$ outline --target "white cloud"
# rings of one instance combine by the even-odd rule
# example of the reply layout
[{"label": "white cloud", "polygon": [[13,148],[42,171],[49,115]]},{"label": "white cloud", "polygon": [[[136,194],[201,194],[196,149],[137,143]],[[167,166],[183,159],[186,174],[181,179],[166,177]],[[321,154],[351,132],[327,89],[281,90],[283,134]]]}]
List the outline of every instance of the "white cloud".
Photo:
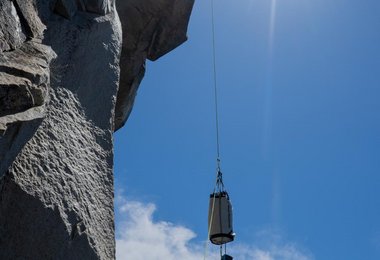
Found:
[{"label": "white cloud", "polygon": [[236,259],[263,260],[310,260],[314,258],[306,253],[300,251],[295,245],[289,244],[284,244],[282,245],[273,245],[266,248],[260,248],[253,246],[230,246],[231,255],[236,257]]},{"label": "white cloud", "polygon": [[[116,260],[164,260],[200,260],[204,258],[204,245],[191,241],[197,235],[191,230],[183,226],[163,221],[154,221],[153,216],[156,209],[155,205],[151,203],[146,204],[136,201],[130,201],[120,197],[117,200],[117,211],[123,218],[117,223]],[[254,245],[243,244],[236,242],[232,245],[228,247],[228,252],[238,260],[311,260],[313,257],[303,252],[294,244],[281,242],[278,236],[273,240],[267,231],[259,235],[259,237],[267,236],[264,240],[268,240],[272,242],[265,241],[267,245],[260,248]],[[209,253],[207,259],[219,259],[218,255]]]}]

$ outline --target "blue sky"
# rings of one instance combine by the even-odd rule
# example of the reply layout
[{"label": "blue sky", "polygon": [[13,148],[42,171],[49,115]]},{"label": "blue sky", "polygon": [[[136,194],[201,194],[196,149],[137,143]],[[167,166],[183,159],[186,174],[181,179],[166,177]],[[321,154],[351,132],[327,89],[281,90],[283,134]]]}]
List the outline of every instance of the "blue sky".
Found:
[{"label": "blue sky", "polygon": [[[236,259],[326,259],[380,259],[380,14],[380,0],[237,0],[233,1],[217,0],[215,4],[216,44],[220,110],[220,129],[222,168],[224,180],[233,201],[236,242],[230,244]],[[142,256],[151,246],[144,237],[134,242],[135,232],[164,232],[162,248],[154,252],[165,252],[160,259],[201,259],[203,242],[207,237],[207,217],[208,197],[213,188],[215,175],[215,131],[212,74],[210,1],[196,1],[188,30],[189,40],[183,45],[154,63],[148,61],[146,75],[140,87],[133,111],[125,127],[115,134],[115,158],[116,214],[118,241],[118,259],[132,259],[122,253],[129,247],[142,249],[136,257],[147,258]],[[218,259],[211,255],[219,249],[209,245],[210,259]],[[181,245],[171,245],[171,237]],[[144,230],[135,227],[152,227]],[[145,219],[144,225],[137,222]]]}]

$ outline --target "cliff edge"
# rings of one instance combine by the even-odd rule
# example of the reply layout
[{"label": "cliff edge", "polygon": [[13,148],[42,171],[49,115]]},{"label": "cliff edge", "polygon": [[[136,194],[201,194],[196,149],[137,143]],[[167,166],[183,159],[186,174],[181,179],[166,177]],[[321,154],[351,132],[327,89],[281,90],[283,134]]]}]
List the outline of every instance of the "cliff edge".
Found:
[{"label": "cliff edge", "polygon": [[120,0],[116,2],[112,0],[0,0],[0,248],[0,259],[115,259],[113,196],[113,132],[124,125],[131,111],[137,90],[145,72],[145,59],[155,60],[186,41],[187,27],[194,0]]}]

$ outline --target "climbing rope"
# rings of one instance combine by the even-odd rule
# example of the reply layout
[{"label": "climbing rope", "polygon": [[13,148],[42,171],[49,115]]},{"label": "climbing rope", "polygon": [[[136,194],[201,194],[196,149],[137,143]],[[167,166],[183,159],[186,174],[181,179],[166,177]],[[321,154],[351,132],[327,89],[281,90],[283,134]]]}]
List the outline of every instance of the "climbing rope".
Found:
[{"label": "climbing rope", "polygon": [[[216,173],[216,177],[215,186],[213,192],[213,201],[211,213],[210,218],[210,223],[208,223],[208,231],[207,238],[205,243],[204,260],[206,260],[208,253],[208,240],[210,236],[215,207],[215,202],[216,192],[220,192],[224,191],[224,186],[222,178],[222,174],[220,166],[220,152],[219,129],[219,125],[218,102],[218,96],[217,79],[216,58],[215,33],[214,4],[214,0],[210,0],[211,8],[211,17],[212,39],[212,47],[213,69],[213,78],[214,92],[215,116],[216,138],[216,153],[217,157],[216,162],[217,162]],[[222,244],[220,247],[220,256],[222,256]]]},{"label": "climbing rope", "polygon": [[218,168],[220,168],[220,153],[219,132],[219,125],[218,104],[218,97],[217,78],[216,61],[215,32],[214,11],[214,0],[211,0],[211,16],[212,38],[212,42],[213,62],[213,72],[214,92],[215,112],[216,135],[216,146],[217,158]]},{"label": "climbing rope", "polygon": [[213,191],[213,201],[211,213],[210,218],[210,223],[207,224],[209,225],[208,228],[207,239],[205,241],[204,258],[204,260],[206,260],[208,253],[208,244],[209,246],[208,239],[209,239],[212,225],[213,215],[214,217],[215,203],[216,191],[217,187],[218,179],[219,174],[217,172],[216,183],[216,184]]}]

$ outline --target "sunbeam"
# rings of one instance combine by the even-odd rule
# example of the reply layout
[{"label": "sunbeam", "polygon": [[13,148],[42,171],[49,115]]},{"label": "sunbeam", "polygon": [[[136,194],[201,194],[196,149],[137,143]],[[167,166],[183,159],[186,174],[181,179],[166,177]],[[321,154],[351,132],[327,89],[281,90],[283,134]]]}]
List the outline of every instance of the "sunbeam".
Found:
[{"label": "sunbeam", "polygon": [[268,46],[267,69],[267,74],[265,86],[264,97],[264,111],[263,134],[263,139],[262,151],[264,158],[269,159],[270,155],[271,148],[272,130],[272,119],[273,121],[272,110],[273,74],[274,45],[275,37],[276,14],[277,0],[272,0],[270,8],[269,27],[269,35],[268,39],[269,43]]},{"label": "sunbeam", "polygon": [[277,0],[272,0],[271,2],[270,19],[269,37],[270,54],[272,55],[273,49],[274,38],[275,30],[276,16],[276,12]]}]

